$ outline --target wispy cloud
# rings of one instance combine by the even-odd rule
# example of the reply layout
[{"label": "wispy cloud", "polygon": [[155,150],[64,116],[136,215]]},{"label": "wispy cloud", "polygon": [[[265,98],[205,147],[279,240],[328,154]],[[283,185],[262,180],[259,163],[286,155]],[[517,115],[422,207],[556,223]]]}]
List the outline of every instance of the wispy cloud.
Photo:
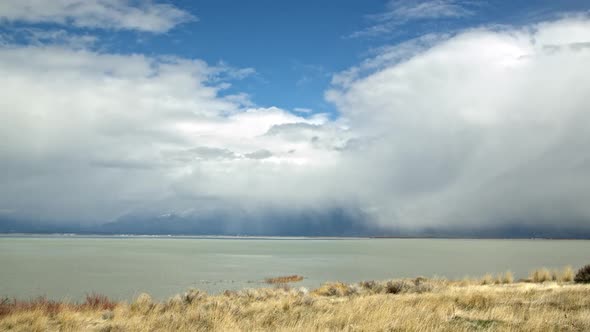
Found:
[{"label": "wispy cloud", "polygon": [[49,29],[27,28],[14,28],[5,33],[0,34],[0,41],[4,40],[4,43],[0,42],[0,45],[13,45],[18,44],[18,41],[21,40],[31,45],[38,46],[44,46],[42,45],[53,46],[60,45],[75,49],[81,49],[92,48],[98,41],[98,37],[94,35],[83,33],[73,33],[63,29]]},{"label": "wispy cloud", "polygon": [[27,0],[2,0],[0,4],[0,21],[35,23],[50,23],[64,25],[72,25],[77,27],[122,30],[134,30],[158,33],[166,32],[181,23],[197,20],[193,15],[172,5],[156,3],[151,0],[136,2],[125,0],[55,0],[49,1]]},{"label": "wispy cloud", "polygon": [[355,38],[360,37],[372,37],[391,32],[404,25],[410,22],[443,19],[456,19],[471,16],[475,14],[473,7],[478,3],[453,0],[431,0],[423,1],[401,0],[392,0],[387,4],[385,12],[376,14],[367,15],[367,19],[373,24],[359,31],[352,33],[349,37]]}]

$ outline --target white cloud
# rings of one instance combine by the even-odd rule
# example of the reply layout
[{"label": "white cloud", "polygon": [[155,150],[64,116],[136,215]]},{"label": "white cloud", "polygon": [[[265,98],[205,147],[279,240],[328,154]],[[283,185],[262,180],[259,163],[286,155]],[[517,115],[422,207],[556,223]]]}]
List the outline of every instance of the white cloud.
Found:
[{"label": "white cloud", "polygon": [[[394,223],[400,225],[496,225],[500,223],[560,223],[565,226],[588,223],[590,210],[583,202],[590,198],[590,160],[584,152],[589,141],[590,47],[583,47],[590,39],[590,21],[586,18],[570,18],[555,22],[543,23],[521,29],[504,29],[497,31],[486,29],[470,30],[437,42],[424,49],[416,48],[413,55],[405,54],[401,61],[377,61],[378,66],[366,76],[345,75],[327,96],[352,123],[356,134],[375,138],[362,157],[351,156],[357,168],[366,170],[368,186],[361,187],[367,200],[374,203],[383,223]],[[395,48],[385,52],[393,52],[392,59],[398,59]],[[388,54],[380,54],[380,58],[388,58]]]},{"label": "white cloud", "polygon": [[[0,48],[0,157],[3,161],[0,167],[0,200],[17,214],[41,216],[54,220],[110,220],[133,210],[158,208],[169,212],[180,200],[179,196],[213,196],[220,200],[259,197],[278,201],[286,196],[303,197],[302,192],[297,190],[283,194],[274,194],[274,183],[295,173],[304,174],[314,171],[335,158],[335,152],[315,145],[310,141],[291,141],[265,135],[273,126],[287,124],[332,125],[321,115],[304,118],[275,107],[253,108],[235,101],[245,99],[231,96],[220,97],[218,92],[226,86],[223,77],[241,77],[245,71],[226,66],[210,66],[201,61],[166,57],[151,58],[140,55],[106,54],[57,46],[9,46]],[[295,176],[291,186],[304,186],[300,178]],[[186,207],[194,208],[200,202],[191,200]]]},{"label": "white cloud", "polygon": [[515,29],[480,29],[465,31],[454,36],[431,36],[396,47],[384,48],[376,56],[339,75],[325,97],[339,109],[341,117],[335,121],[322,114],[293,113],[277,107],[254,107],[245,95],[219,96],[230,79],[251,73],[224,65],[211,66],[202,61],[168,57],[152,58],[141,55],[108,54],[62,46],[0,46],[0,207],[15,216],[32,216],[54,220],[86,222],[112,220],[131,212],[154,211],[161,213],[189,211],[214,206],[240,206],[253,211],[269,207],[303,210],[338,206],[357,207],[382,225],[411,228],[447,226],[470,228],[508,223],[541,225],[551,223],[566,226],[589,226],[590,160],[586,152],[590,136],[590,46],[590,20],[582,16]]},{"label": "white cloud", "polygon": [[187,12],[168,4],[155,3],[151,0],[132,1],[128,0],[53,0],[49,1],[41,0],[3,0],[0,4],[0,20],[25,22],[30,23],[53,23],[63,25],[72,25],[77,27],[107,29],[116,29],[135,30],[160,33],[165,32],[182,23],[197,19]]},{"label": "white cloud", "polygon": [[473,7],[477,7],[478,3],[473,1],[439,0],[428,0],[424,1],[406,0],[392,0],[387,3],[386,9],[383,13],[368,15],[368,20],[375,23],[359,31],[352,33],[349,37],[353,38],[362,37],[374,37],[379,35],[391,33],[408,22],[444,19],[456,19],[471,16],[475,14]]},{"label": "white cloud", "polygon": [[434,18],[453,17],[463,17],[473,15],[472,11],[467,9],[460,1],[446,0],[413,1],[402,0],[393,0],[388,3],[388,12],[377,16],[376,20],[389,20],[393,18],[400,19],[400,18],[409,20],[414,19]]}]

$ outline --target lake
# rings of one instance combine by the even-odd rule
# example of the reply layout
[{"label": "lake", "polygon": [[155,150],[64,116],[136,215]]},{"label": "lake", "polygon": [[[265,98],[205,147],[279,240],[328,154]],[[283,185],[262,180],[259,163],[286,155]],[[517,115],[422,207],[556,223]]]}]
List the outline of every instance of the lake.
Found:
[{"label": "lake", "polygon": [[459,278],[511,270],[517,278],[526,277],[530,270],[541,267],[560,268],[569,264],[575,268],[590,263],[590,241],[426,239],[384,239],[220,238],[118,237],[49,236],[30,237],[0,236],[0,296],[27,298],[43,295],[53,299],[79,299],[89,292],[98,292],[119,300],[130,299],[144,291],[161,300],[194,287],[213,293],[223,290],[265,286],[263,278],[295,274],[305,276],[304,281],[294,285],[315,287],[326,281],[339,281],[350,282],[419,276]]}]

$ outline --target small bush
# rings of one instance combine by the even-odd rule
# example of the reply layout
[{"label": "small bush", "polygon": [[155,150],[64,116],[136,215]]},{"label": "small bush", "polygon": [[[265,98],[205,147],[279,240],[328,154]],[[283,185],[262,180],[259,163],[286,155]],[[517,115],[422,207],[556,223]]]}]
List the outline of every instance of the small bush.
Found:
[{"label": "small bush", "polygon": [[93,293],[91,294],[87,294],[83,306],[84,307],[95,310],[113,310],[117,304],[110,300],[107,296],[99,294]]},{"label": "small bush", "polygon": [[371,293],[381,293],[383,289],[383,285],[381,283],[374,281],[370,280],[372,281],[363,281],[359,283],[360,288],[364,290],[368,291]]},{"label": "small bush", "polygon": [[385,293],[390,294],[398,294],[404,292],[406,292],[413,287],[412,286],[411,284],[407,282],[402,280],[403,281],[390,281],[386,283],[385,288]]},{"label": "small bush", "polygon": [[348,285],[344,283],[340,282],[330,282],[324,284],[319,288],[313,291],[314,294],[322,296],[334,296],[339,297],[344,296],[348,296],[356,294],[356,289],[354,289]]},{"label": "small bush", "polygon": [[184,303],[187,304],[191,304],[202,300],[207,297],[207,294],[197,289],[189,289],[188,291],[183,294],[181,298]]},{"label": "small bush", "polygon": [[0,300],[0,317],[6,315],[10,314],[14,312],[23,311],[41,311],[48,315],[55,315],[59,313],[67,305],[57,301],[49,300],[45,297],[38,297],[31,300],[25,301],[21,301],[16,299],[12,299],[4,298]]},{"label": "small bush", "polygon": [[579,269],[574,278],[575,283],[590,283],[590,265],[587,265]]}]

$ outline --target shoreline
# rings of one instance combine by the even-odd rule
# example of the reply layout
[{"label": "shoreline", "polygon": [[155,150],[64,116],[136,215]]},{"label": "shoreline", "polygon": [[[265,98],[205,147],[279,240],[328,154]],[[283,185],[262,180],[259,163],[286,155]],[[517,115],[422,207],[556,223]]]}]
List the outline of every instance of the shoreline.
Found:
[{"label": "shoreline", "polygon": [[88,239],[97,238],[129,239],[201,239],[205,240],[209,239],[216,240],[370,240],[378,240],[397,239],[402,240],[407,239],[422,240],[516,240],[539,241],[589,241],[590,238],[571,238],[549,237],[466,237],[408,236],[353,236],[349,237],[343,236],[285,236],[229,235],[184,235],[162,234],[115,234],[71,233],[0,233],[0,238],[90,238]]}]

